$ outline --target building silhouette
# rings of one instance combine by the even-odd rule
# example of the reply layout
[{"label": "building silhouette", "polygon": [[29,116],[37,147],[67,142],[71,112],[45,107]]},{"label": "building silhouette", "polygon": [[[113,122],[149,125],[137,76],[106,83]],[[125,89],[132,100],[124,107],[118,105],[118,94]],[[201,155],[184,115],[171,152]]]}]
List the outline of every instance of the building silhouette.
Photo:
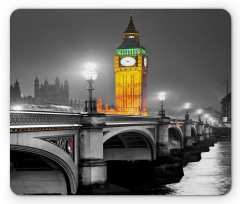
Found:
[{"label": "building silhouette", "polygon": [[[21,96],[21,91],[19,83],[17,79],[15,83],[10,85],[10,103],[11,105],[24,104],[29,104],[44,105],[48,104],[63,105],[68,106],[70,105],[69,98],[69,87],[68,82],[66,79],[62,85],[58,77],[56,77],[55,84],[49,84],[47,80],[47,78],[44,82],[44,84],[40,84],[39,80],[36,75],[36,77],[34,83],[34,97],[32,96]],[[76,102],[75,98],[75,102],[71,104],[71,107],[76,107],[76,108],[80,107],[80,101]]]},{"label": "building silhouette", "polygon": [[118,114],[118,113],[117,111],[113,105],[111,106],[108,105],[106,101],[105,106],[102,102],[102,100],[100,96],[99,97],[97,103],[97,112],[101,113],[110,114]]},{"label": "building silhouette", "polygon": [[223,98],[222,99],[220,103],[221,103],[222,107],[222,117],[223,123],[226,123],[231,124],[231,93],[228,94]]},{"label": "building silhouette", "polygon": [[130,12],[130,18],[129,23],[126,29],[123,34],[123,40],[120,46],[117,47],[114,56],[115,83],[115,109],[109,109],[108,104],[105,105],[105,109],[102,108],[102,101],[100,97],[98,100],[97,107],[97,111],[101,113],[115,114],[136,115],[148,115],[147,108],[147,103],[146,99],[147,89],[146,90],[148,63],[148,54],[146,53],[146,49],[142,46],[139,38],[139,34],[134,25],[132,16],[132,12]]},{"label": "building silhouette", "polygon": [[66,80],[65,79],[64,84],[60,84],[60,81],[58,77],[56,78],[55,83],[56,84],[49,84],[47,80],[48,79],[45,79],[44,84],[40,84],[38,79],[36,75],[36,78],[34,82],[34,92],[35,104],[42,104],[40,105],[49,104],[54,104],[65,105],[69,105],[69,90],[68,81]]},{"label": "building silhouette", "polygon": [[74,102],[72,98],[71,97],[69,104],[69,106],[73,108],[75,110],[81,110],[82,111],[84,107],[83,108],[83,103],[82,105],[80,100],[77,101],[75,98]]},{"label": "building silhouette", "polygon": [[10,88],[10,104],[18,104],[22,102],[21,92],[19,83],[17,79],[16,78],[16,82],[12,85],[11,83]]}]

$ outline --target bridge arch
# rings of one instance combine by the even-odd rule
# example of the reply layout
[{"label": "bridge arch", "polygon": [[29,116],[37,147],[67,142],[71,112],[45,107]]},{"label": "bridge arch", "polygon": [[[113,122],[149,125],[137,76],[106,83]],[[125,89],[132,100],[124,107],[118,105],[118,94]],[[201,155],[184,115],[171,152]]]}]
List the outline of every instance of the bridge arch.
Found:
[{"label": "bridge arch", "polygon": [[183,133],[181,128],[176,126],[170,126],[169,129],[169,142],[171,151],[180,150],[182,150],[184,146],[184,142]]},{"label": "bridge arch", "polygon": [[[77,192],[78,184],[78,158],[77,154],[75,159],[71,158],[69,154],[58,146],[51,142],[52,140],[57,138],[74,137],[78,135],[78,131],[72,130],[67,131],[45,131],[33,132],[11,133],[10,138],[10,145],[11,143],[10,152],[19,152],[22,154],[30,155],[36,159],[52,166],[56,165],[59,170],[61,170],[65,180],[66,180],[67,189],[67,193],[75,194]],[[37,194],[41,194],[41,192],[37,192]],[[73,151],[77,152],[77,149]]]},{"label": "bridge arch", "polygon": [[[10,145],[11,159],[11,187],[13,191],[18,194],[24,193],[28,192],[28,194],[61,194],[76,193],[77,187],[74,181],[74,176],[72,171],[68,164],[63,160],[57,156],[53,154],[43,150],[30,147],[15,145]],[[14,162],[14,157],[18,156],[17,163]],[[55,189],[50,189],[49,186],[50,186]],[[39,162],[41,167],[39,169]],[[32,178],[29,180],[28,178]],[[19,175],[18,170],[20,173]],[[42,172],[39,174],[37,173]],[[23,163],[23,165],[20,164]]]},{"label": "bridge arch", "polygon": [[146,128],[136,128],[136,127],[129,129],[129,127],[121,127],[123,128],[119,128],[111,130],[106,134],[105,134],[103,138],[104,154],[104,158],[106,161],[109,160],[150,160],[150,161],[155,159],[156,157],[156,152],[154,135]]},{"label": "bridge arch", "polygon": [[197,141],[197,131],[196,126],[192,126],[191,129],[191,135],[194,139],[194,142],[196,145]]}]

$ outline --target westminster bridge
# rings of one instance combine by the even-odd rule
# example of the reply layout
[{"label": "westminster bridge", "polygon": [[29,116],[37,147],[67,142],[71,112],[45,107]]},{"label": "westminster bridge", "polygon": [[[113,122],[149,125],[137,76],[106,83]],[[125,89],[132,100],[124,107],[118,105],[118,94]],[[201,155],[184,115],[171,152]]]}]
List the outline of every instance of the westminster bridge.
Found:
[{"label": "westminster bridge", "polygon": [[120,115],[88,114],[61,113],[55,112],[19,111],[10,111],[10,140],[11,162],[11,187],[14,192],[18,194],[75,194],[84,186],[104,185],[108,181],[107,174],[108,166],[109,162],[130,161],[144,161],[153,162],[155,166],[155,176],[161,178],[171,177],[173,174],[165,173],[166,167],[165,163],[174,163],[174,158],[179,158],[186,163],[194,161],[199,161],[201,158],[201,152],[209,151],[209,147],[214,145],[213,127],[200,121],[193,121],[190,119],[174,119],[167,117],[163,117]]}]

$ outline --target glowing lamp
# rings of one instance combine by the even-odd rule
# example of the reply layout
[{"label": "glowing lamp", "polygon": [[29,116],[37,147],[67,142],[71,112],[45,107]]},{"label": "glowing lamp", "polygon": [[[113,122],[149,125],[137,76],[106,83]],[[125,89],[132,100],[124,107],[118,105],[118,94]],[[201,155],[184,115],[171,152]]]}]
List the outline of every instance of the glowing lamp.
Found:
[{"label": "glowing lamp", "polygon": [[97,79],[97,73],[95,69],[96,67],[95,63],[89,62],[85,64],[85,71],[84,69],[83,74],[84,78],[88,81],[89,85],[89,87],[87,89],[89,93],[88,101],[85,100],[85,106],[84,110],[89,113],[96,112],[96,104],[94,100],[93,102],[92,95],[92,91],[95,89],[92,86],[93,82]]},{"label": "glowing lamp", "polygon": [[189,118],[188,110],[190,106],[190,103],[186,103],[185,106],[186,109],[185,120],[188,120]]},{"label": "glowing lamp", "polygon": [[207,120],[209,116],[210,115],[206,114],[203,116],[206,118],[206,122],[204,123],[208,124],[208,120]]},{"label": "glowing lamp", "polygon": [[94,63],[90,62],[85,65],[85,70],[83,71],[83,75],[86,80],[90,80],[95,81],[97,78],[97,74],[96,69],[95,71],[96,65]]},{"label": "glowing lamp", "polygon": [[164,101],[166,97],[165,95],[167,94],[164,92],[160,92],[158,97],[159,97],[160,102],[161,101]]},{"label": "glowing lamp", "polygon": [[22,110],[22,106],[20,105],[16,105],[11,108],[14,110]]},{"label": "glowing lamp", "polygon": [[185,106],[186,109],[189,109],[190,105],[190,103],[186,103]]},{"label": "glowing lamp", "polygon": [[158,97],[161,103],[160,104],[161,108],[159,112],[159,116],[164,117],[165,117],[165,110],[163,108],[163,101],[164,101],[166,97],[164,96],[166,95],[165,92],[160,92]]},{"label": "glowing lamp", "polygon": [[201,113],[204,112],[200,109],[198,109],[197,112],[199,116],[198,119],[199,122],[203,122],[201,120]]}]

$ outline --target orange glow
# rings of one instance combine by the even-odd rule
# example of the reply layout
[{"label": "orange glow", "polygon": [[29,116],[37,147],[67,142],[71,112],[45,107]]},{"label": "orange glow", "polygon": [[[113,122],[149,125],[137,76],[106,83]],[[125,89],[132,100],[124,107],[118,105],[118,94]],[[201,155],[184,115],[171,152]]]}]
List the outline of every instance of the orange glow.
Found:
[{"label": "orange glow", "polygon": [[113,114],[117,114],[117,111],[115,109],[111,108],[109,109],[107,102],[106,101],[105,108],[105,109],[102,108],[103,104],[102,103],[102,99],[99,97],[97,104],[97,111],[98,113]]},{"label": "orange glow", "polygon": [[136,115],[148,116],[147,107],[147,103],[146,99],[147,93],[147,82],[148,56],[145,49],[140,44],[139,34],[136,30],[133,24],[132,17],[131,13],[129,24],[126,30],[123,34],[123,43],[136,42],[134,43],[138,45],[135,47],[132,46],[134,45],[122,46],[117,47],[114,56],[115,85],[115,109],[108,109],[108,105],[105,105],[105,109],[101,108],[103,107],[102,102],[100,98],[98,100],[97,107],[97,111],[101,113],[113,114]]},{"label": "orange glow", "polygon": [[147,68],[143,64],[143,59],[147,56],[139,54],[141,55],[132,56],[136,58],[136,62],[133,66],[125,67],[120,64],[120,60],[121,60],[120,56],[114,55],[115,81],[115,105],[116,109],[109,109],[105,104],[105,111],[102,107],[102,101],[100,97],[99,97],[97,105],[97,112],[101,113],[112,114],[136,115],[140,115],[147,116],[148,114],[147,109],[146,94],[146,90]]},{"label": "orange glow", "polygon": [[146,68],[144,69],[143,65],[143,61],[144,55],[132,56],[137,60],[136,64],[130,67],[125,67],[119,64],[120,56],[114,56],[115,64],[114,62],[115,68],[115,95],[116,109],[118,112],[118,114],[135,115],[141,115],[148,116],[146,101],[146,80],[147,72]]},{"label": "orange glow", "polygon": [[179,126],[178,122],[176,125],[177,126]]}]

